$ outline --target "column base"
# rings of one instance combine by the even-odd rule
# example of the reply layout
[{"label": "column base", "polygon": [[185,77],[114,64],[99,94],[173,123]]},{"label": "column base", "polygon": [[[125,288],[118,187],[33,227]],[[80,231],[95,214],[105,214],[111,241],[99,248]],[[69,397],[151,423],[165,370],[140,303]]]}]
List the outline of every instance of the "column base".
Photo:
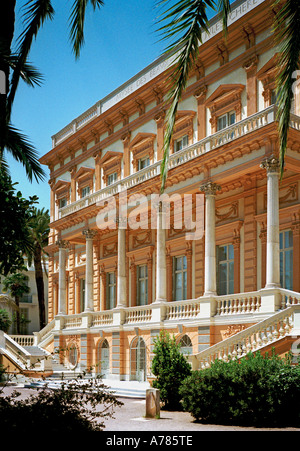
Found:
[{"label": "column base", "polygon": [[276,283],[269,283],[271,284],[266,284],[264,288],[265,289],[274,289],[281,288],[281,285]]},{"label": "column base", "polygon": [[163,299],[159,298],[155,300],[152,304],[153,306],[153,304],[166,303],[167,301],[167,299]]},{"label": "column base", "polygon": [[217,296],[217,292],[213,291],[207,291],[209,292],[204,292],[203,297]]}]

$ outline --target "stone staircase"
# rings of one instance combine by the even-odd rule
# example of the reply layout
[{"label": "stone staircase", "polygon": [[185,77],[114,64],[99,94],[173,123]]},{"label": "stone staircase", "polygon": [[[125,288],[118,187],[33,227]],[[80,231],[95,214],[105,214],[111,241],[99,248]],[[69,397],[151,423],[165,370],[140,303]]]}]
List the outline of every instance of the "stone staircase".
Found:
[{"label": "stone staircase", "polygon": [[[125,398],[146,399],[146,391],[150,386],[149,382],[142,383],[135,381],[116,381],[109,379],[103,379],[101,382],[108,388],[106,389],[115,395],[115,396]],[[73,377],[69,374],[62,377],[60,373],[53,373],[53,375],[49,377],[42,380],[40,379],[30,379],[26,380],[23,384],[24,388],[34,388],[38,389],[46,386],[51,389],[55,390],[60,388],[63,384],[67,385],[72,381],[76,380],[76,375],[75,378],[73,372]],[[83,383],[89,381],[90,377],[86,376],[81,379]],[[79,379],[79,385],[81,380]]]}]

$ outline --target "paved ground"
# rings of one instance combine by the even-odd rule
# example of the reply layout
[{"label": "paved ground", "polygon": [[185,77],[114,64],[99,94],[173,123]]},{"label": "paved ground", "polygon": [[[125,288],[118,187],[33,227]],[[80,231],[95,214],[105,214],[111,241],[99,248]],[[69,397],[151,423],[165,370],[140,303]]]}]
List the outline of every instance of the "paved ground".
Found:
[{"label": "paved ground", "polygon": [[[189,413],[185,412],[173,412],[161,410],[160,415],[160,419],[147,419],[144,417],[145,413],[145,400],[119,398],[124,404],[124,406],[116,410],[114,415],[115,419],[110,419],[106,421],[106,431],[178,431],[176,432],[188,431],[263,431],[277,430],[275,429],[262,429],[252,428],[232,427],[217,425],[209,425],[197,423]],[[300,429],[287,428],[282,430],[296,431],[300,431]]]},{"label": "paved ground", "polygon": [[[173,412],[161,410],[161,415],[160,419],[145,419],[145,399],[119,398],[124,404],[122,407],[115,410],[114,418],[110,418],[105,421],[105,431],[109,432],[112,431],[130,431],[143,432],[148,431],[152,432],[159,431],[170,431],[183,432],[194,431],[192,432],[201,431],[296,431],[300,431],[298,428],[269,429],[263,428],[247,428],[232,426],[212,425],[197,423],[189,413],[185,412]],[[17,387],[7,387],[4,391],[7,395],[16,389],[22,393],[22,398],[34,393],[32,392],[35,390]]]}]

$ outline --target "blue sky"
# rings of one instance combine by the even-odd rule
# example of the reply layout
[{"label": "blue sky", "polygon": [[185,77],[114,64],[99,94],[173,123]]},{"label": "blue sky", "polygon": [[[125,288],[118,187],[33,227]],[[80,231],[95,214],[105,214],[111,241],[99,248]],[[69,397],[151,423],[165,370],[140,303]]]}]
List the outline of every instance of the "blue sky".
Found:
[{"label": "blue sky", "polygon": [[[41,87],[30,88],[23,84],[19,87],[13,109],[12,123],[20,130],[27,135],[41,157],[51,149],[51,137],[75,118],[152,62],[161,54],[165,44],[160,41],[155,20],[159,14],[155,0],[106,0],[103,8],[95,13],[90,6],[87,12],[85,34],[85,43],[79,60],[75,61],[70,42],[68,19],[73,0],[53,0],[52,4],[55,10],[54,20],[46,23],[34,43],[30,56],[30,62],[36,66],[44,76],[44,81]],[[50,208],[50,194],[48,182],[30,183],[26,177],[23,167],[8,157],[12,179],[19,183],[18,188],[26,198],[36,194],[40,200],[39,208]],[[22,28],[20,7],[26,5],[26,0],[17,0],[16,35]],[[44,168],[49,175],[48,168]]]}]

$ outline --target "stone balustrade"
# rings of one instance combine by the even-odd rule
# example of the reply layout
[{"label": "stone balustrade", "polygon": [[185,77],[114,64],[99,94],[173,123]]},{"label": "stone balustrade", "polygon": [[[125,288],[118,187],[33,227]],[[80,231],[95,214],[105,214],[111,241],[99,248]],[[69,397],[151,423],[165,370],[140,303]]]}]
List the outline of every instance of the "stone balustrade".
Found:
[{"label": "stone balustrade", "polygon": [[[267,345],[271,345],[278,340],[290,335],[300,335],[300,294],[292,291],[279,288],[272,290],[261,290],[254,292],[231,295],[211,297],[211,301],[218,305],[214,315],[216,323],[226,316],[238,315],[245,321],[245,328],[196,355],[189,356],[194,369],[209,367],[214,360],[219,359],[226,361],[231,358],[240,358],[250,352],[254,352]],[[106,330],[123,328],[156,326],[157,327],[178,324],[186,325],[205,324],[208,318],[205,314],[214,310],[201,309],[202,303],[207,301],[207,297],[201,297],[197,299],[169,302],[156,302],[150,305],[131,307],[122,307],[100,312],[85,312],[75,315],[64,315],[56,316],[54,320],[46,326],[45,330],[32,336],[9,336],[0,331],[0,347],[3,352],[17,360],[22,368],[27,369],[31,366],[37,371],[41,370],[40,366],[46,363],[37,361],[33,362],[32,357],[22,346],[34,344],[42,346],[52,338],[63,331],[75,333],[88,329],[92,333]],[[248,328],[247,323],[256,323]],[[270,302],[270,298],[277,300],[273,303]]]},{"label": "stone balustrade", "polygon": [[190,357],[193,369],[201,369],[208,368],[216,360],[228,361],[230,359],[238,359],[244,356],[248,353],[257,351],[265,346],[274,344],[278,340],[290,335],[298,335],[299,322],[300,316],[300,305],[295,305],[277,313],[268,318],[263,320],[227,338],[196,355]]},{"label": "stone balustrade", "polygon": [[251,293],[245,293],[235,294],[223,296],[216,298],[217,304],[217,315],[224,315],[243,314],[259,312],[261,305],[261,294],[258,292],[253,292]]},{"label": "stone balustrade", "polygon": [[165,302],[156,302],[145,306],[125,307],[120,307],[110,310],[98,312],[84,312],[80,314],[72,315],[58,315],[47,327],[47,333],[43,334],[38,333],[38,343],[48,341],[50,336],[56,333],[60,330],[76,331],[88,328],[95,331],[99,329],[104,330],[113,327],[123,327],[138,326],[142,327],[152,324],[159,324],[192,323],[206,321],[210,316],[214,316],[216,321],[222,321],[222,317],[229,317],[234,315],[245,318],[250,322],[260,321],[262,317],[264,318],[276,313],[276,312],[300,305],[300,295],[298,293],[283,289],[263,290],[253,292],[211,297],[209,302],[216,303],[216,309],[207,309],[205,305],[207,301],[207,297],[201,297],[196,299],[179,301]]}]

